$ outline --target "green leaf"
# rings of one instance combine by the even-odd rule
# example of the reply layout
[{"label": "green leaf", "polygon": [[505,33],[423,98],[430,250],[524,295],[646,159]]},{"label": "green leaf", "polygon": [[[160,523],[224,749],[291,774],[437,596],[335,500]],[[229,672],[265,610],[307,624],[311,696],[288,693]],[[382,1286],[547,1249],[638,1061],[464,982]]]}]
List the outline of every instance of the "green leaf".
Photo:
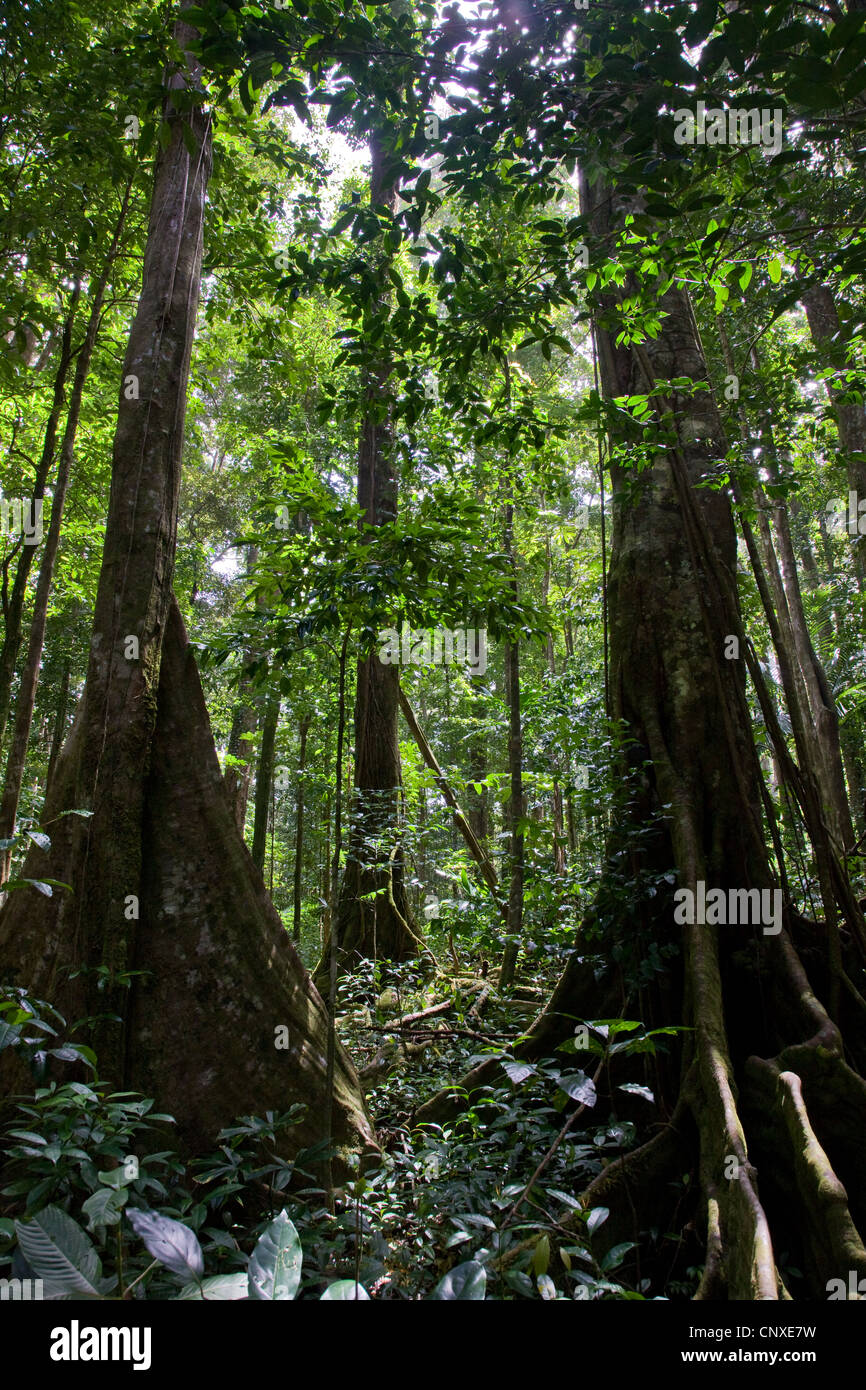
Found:
[{"label": "green leaf", "polygon": [[625,1242],[614,1246],[607,1252],[599,1262],[599,1266],[602,1271],[608,1272],[616,1268],[622,1261],[625,1255],[635,1246],[635,1242]]},{"label": "green leaf", "polygon": [[135,1231],[153,1257],[182,1279],[184,1283],[200,1279],[204,1271],[203,1254],[197,1238],[192,1231],[181,1223],[145,1209],[129,1209],[126,1214]]},{"label": "green leaf", "polygon": [[770,279],[773,284],[777,284],[781,282],[782,272],[781,263],[777,257],[773,257],[768,264],[768,271]]},{"label": "green leaf", "polygon": [[124,1187],[131,1179],[127,1178],[124,1167],[122,1164],[115,1168],[97,1173],[100,1183],[111,1189],[119,1189]]},{"label": "green leaf", "polygon": [[189,1283],[176,1296],[176,1300],[217,1301],[236,1301],[249,1298],[247,1271],[239,1271],[234,1273],[211,1276],[198,1283]]},{"label": "green leaf", "polygon": [[529,1077],[535,1074],[536,1069],[533,1065],[520,1061],[508,1059],[503,1059],[501,1065],[512,1084],[519,1085]]},{"label": "green leaf", "polygon": [[548,1236],[545,1234],[540,1237],[535,1246],[532,1259],[532,1264],[533,1272],[538,1276],[544,1275],[549,1267],[550,1257],[550,1241]]},{"label": "green leaf", "polygon": [[338,1280],[328,1286],[322,1295],[320,1301],[344,1301],[348,1300],[371,1301],[369,1295],[362,1285],[356,1284],[354,1280]]},{"label": "green leaf", "polygon": [[302,1263],[302,1251],[299,1234],[284,1209],[277,1216],[259,1238],[251,1256],[248,1269],[250,1294],[251,1299],[283,1301],[294,1299],[300,1282]]},{"label": "green leaf", "polygon": [[94,1233],[97,1227],[104,1227],[117,1224],[121,1221],[122,1209],[128,1199],[129,1194],[126,1189],[117,1190],[109,1187],[100,1187],[82,1204],[82,1211],[88,1216],[88,1229]]},{"label": "green leaf", "polygon": [[19,1037],[21,1033],[23,1025],[10,1025],[0,1020],[0,1050],[15,1043]]},{"label": "green leaf", "polygon": [[52,1298],[74,1295],[79,1298],[101,1299],[100,1279],[101,1266],[98,1254],[86,1234],[73,1218],[56,1206],[47,1206],[28,1222],[14,1222],[21,1251],[36,1276],[45,1281],[47,1297]]},{"label": "green leaf", "polygon": [[457,1266],[441,1279],[430,1296],[431,1300],[440,1300],[481,1301],[485,1299],[487,1278],[485,1268],[477,1261],[468,1261]]},{"label": "green leaf", "polygon": [[333,129],[353,107],[356,101],[356,94],[353,89],[349,94],[341,94],[331,105],[326,121],[327,129]]},{"label": "green leaf", "polygon": [[609,1215],[609,1209],[605,1207],[596,1207],[591,1210],[587,1219],[586,1226],[587,1231],[590,1235],[606,1221]]},{"label": "green leaf", "polygon": [[619,1085],[618,1089],[630,1094],[640,1095],[650,1102],[654,1103],[654,1094],[650,1089],[642,1085],[635,1083],[625,1083]]},{"label": "green leaf", "polygon": [[581,1104],[591,1107],[595,1105],[597,1096],[594,1082],[583,1072],[558,1075],[557,1084],[570,1098]]},{"label": "green leaf", "polygon": [[28,878],[24,879],[9,879],[4,886],[6,890],[28,886],[32,886],[47,897],[53,896],[53,887],[60,887],[72,891],[71,886],[64,882],[52,880],[40,880]]}]

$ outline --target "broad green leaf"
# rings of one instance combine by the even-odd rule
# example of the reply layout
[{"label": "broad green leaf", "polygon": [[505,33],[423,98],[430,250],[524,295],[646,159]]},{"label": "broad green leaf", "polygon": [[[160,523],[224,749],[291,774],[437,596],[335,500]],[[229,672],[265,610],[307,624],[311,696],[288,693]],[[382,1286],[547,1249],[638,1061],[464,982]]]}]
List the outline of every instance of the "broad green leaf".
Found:
[{"label": "broad green leaf", "polygon": [[534,1273],[538,1276],[546,1274],[550,1260],[550,1242],[549,1238],[546,1234],[541,1236],[537,1242],[533,1253],[532,1266]]},{"label": "broad green leaf", "polygon": [[608,1272],[614,1269],[621,1263],[623,1258],[630,1250],[634,1248],[634,1242],[626,1242],[613,1246],[600,1261],[600,1266],[601,1270]]},{"label": "broad green leaf", "polygon": [[197,1238],[192,1231],[181,1223],[148,1210],[128,1209],[126,1214],[136,1233],[143,1242],[151,1255],[186,1283],[200,1279],[204,1271],[204,1261],[202,1251]]},{"label": "broad green leaf", "polygon": [[0,1020],[0,1050],[13,1044],[19,1037],[21,1033],[23,1025],[10,1025]]},{"label": "broad green leaf", "polygon": [[477,1261],[468,1261],[457,1266],[441,1279],[429,1297],[435,1300],[481,1301],[485,1299],[487,1278],[485,1268]]},{"label": "broad green leaf", "polygon": [[354,1280],[339,1280],[328,1286],[322,1295],[320,1301],[344,1301],[348,1300],[371,1301],[369,1295],[362,1285],[356,1284]]},{"label": "broad green leaf", "polygon": [[239,1271],[229,1274],[211,1276],[198,1283],[189,1283],[176,1296],[176,1300],[217,1301],[236,1301],[249,1298],[247,1271]]},{"label": "broad green leaf", "polygon": [[558,1075],[557,1084],[571,1099],[581,1104],[591,1107],[595,1105],[597,1096],[594,1082],[582,1072]]},{"label": "broad green leaf", "polygon": [[515,1085],[519,1085],[530,1076],[535,1074],[536,1068],[530,1064],[516,1060],[504,1059],[502,1062],[502,1067],[511,1082]]},{"label": "broad green leaf", "polygon": [[624,1083],[619,1085],[618,1089],[630,1094],[640,1095],[650,1102],[654,1102],[654,1095],[651,1089],[636,1083]]},{"label": "broad green leaf", "polygon": [[259,1238],[251,1256],[248,1269],[250,1294],[251,1299],[284,1301],[293,1299],[299,1286],[302,1266],[302,1249],[297,1230],[284,1210],[278,1214]]},{"label": "broad green leaf", "polygon": [[88,1228],[92,1233],[100,1226],[116,1225],[120,1222],[123,1207],[128,1199],[129,1194],[125,1189],[117,1190],[107,1187],[100,1187],[83,1203],[82,1210],[88,1217]]},{"label": "broad green leaf", "polygon": [[590,1235],[604,1223],[609,1215],[609,1209],[605,1207],[598,1207],[591,1210],[587,1219],[586,1228]]},{"label": "broad green leaf", "polygon": [[14,1222],[21,1251],[36,1276],[45,1281],[47,1297],[69,1296],[97,1299],[103,1297],[100,1285],[101,1266],[98,1254],[86,1234],[73,1218],[56,1206],[47,1206],[27,1222]]},{"label": "broad green leaf", "polygon": [[119,1189],[125,1187],[130,1180],[126,1175],[125,1169],[123,1165],[119,1165],[117,1168],[96,1173],[100,1182],[109,1188]]}]

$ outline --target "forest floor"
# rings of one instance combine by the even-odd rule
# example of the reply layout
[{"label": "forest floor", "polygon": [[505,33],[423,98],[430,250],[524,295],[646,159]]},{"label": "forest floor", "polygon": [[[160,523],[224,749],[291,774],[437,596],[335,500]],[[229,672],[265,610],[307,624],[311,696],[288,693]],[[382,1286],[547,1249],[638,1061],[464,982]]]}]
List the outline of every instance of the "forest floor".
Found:
[{"label": "forest floor", "polygon": [[[583,1205],[582,1194],[605,1167],[644,1140],[656,1115],[651,1090],[636,1086],[617,1103],[569,1060],[567,1045],[557,1059],[529,1064],[515,1058],[512,1051],[550,995],[540,983],[499,992],[495,971],[476,974],[460,969],[424,978],[416,967],[406,967],[382,990],[367,966],[342,982],[339,1033],[358,1067],[383,1153],[382,1167],[340,1190],[337,1215],[317,1217],[318,1238],[342,1224],[347,1238],[330,1246],[337,1272],[345,1278],[354,1268],[366,1288],[398,1297],[422,1297],[456,1263],[477,1259],[487,1267],[489,1296],[563,1298],[690,1298],[698,1284],[701,1258],[685,1218],[676,1232],[639,1232],[644,1267],[635,1241],[593,1252],[593,1236],[605,1222],[607,1209]],[[444,1087],[457,1087],[468,1070],[492,1056],[500,1060],[503,1078],[466,1100],[457,1116],[442,1124],[414,1124],[415,1111]],[[695,1173],[682,1175],[682,1207],[690,1207]]]}]

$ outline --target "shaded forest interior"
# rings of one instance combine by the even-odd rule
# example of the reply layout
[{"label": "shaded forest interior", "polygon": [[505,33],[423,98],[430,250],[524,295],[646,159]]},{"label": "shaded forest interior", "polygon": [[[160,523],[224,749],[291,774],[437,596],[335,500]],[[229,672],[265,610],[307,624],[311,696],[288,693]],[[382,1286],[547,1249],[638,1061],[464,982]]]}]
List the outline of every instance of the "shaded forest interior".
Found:
[{"label": "shaded forest interior", "polygon": [[866,3],[591,0],[256,0],[29,0],[0,13],[0,1274],[71,1299],[828,1301],[866,1298],[866,183]]}]

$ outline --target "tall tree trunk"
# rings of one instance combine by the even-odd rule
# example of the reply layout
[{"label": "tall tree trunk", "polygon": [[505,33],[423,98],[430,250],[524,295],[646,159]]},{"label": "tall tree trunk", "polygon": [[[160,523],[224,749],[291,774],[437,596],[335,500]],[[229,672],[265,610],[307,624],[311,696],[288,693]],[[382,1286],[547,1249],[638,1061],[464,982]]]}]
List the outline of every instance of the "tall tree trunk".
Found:
[{"label": "tall tree trunk", "polygon": [[50,785],[53,778],[56,762],[66,737],[66,728],[69,699],[69,691],[71,667],[68,657],[64,663],[54,727],[46,775],[46,785]]},{"label": "tall tree trunk", "polygon": [[[563,800],[562,789],[558,779],[554,774],[551,804],[551,815],[552,819],[554,871],[558,876],[565,872],[565,839],[563,827]],[[551,578],[551,547],[549,537],[546,541],[543,595],[545,606],[548,604]],[[554,644],[552,634],[548,633],[545,644],[545,653],[548,670],[552,679],[556,677],[556,665]]]},{"label": "tall tree trunk", "polygon": [[[609,956],[629,951],[638,964],[646,941],[681,949],[682,971],[650,985],[611,966],[601,980],[577,951],[518,1056],[549,1054],[580,1020],[638,1008],[645,1025],[681,1017],[686,1026],[680,1066],[661,1072],[668,1124],[645,1144],[605,1170],[583,1194],[583,1204],[609,1207],[603,1246],[629,1239],[669,1216],[662,1185],[681,1165],[694,1132],[701,1192],[698,1218],[706,1234],[705,1268],[697,1299],[776,1299],[783,1295],[776,1250],[794,1253],[814,1297],[824,1298],[827,1278],[866,1272],[866,1252],[853,1223],[866,1222],[866,1189],[857,1152],[866,1140],[866,1084],[845,1062],[841,1035],[824,1006],[831,974],[818,932],[785,905],[779,931],[737,921],[719,926],[675,916],[673,895],[663,889],[623,911],[615,906],[629,830],[640,830],[640,851],[631,850],[632,867],[662,875],[674,865],[682,888],[736,890],[775,890],[761,820],[763,787],[745,691],[743,660],[735,659],[731,636],[747,651],[736,591],[736,541],[730,506],[724,494],[699,486],[727,451],[718,411],[704,387],[709,374],[686,293],[674,286],[662,297],[660,331],[643,343],[615,341],[623,323],[619,302],[606,291],[595,311],[601,385],[606,398],[647,394],[676,433],[676,443],[656,447],[650,467],[631,465],[643,428],[625,426],[611,461],[614,530],[610,577],[612,715],[629,730],[623,773],[632,792],[626,821],[613,829],[611,866],[614,898],[598,900],[607,909],[601,947]],[[605,186],[584,181],[581,195],[595,257],[607,256],[626,209]],[[849,1044],[863,1064],[862,1023],[846,996],[842,1015],[851,1026]],[[486,1062],[461,1083],[471,1095],[496,1074],[497,1062]],[[450,1103],[443,1096],[416,1112],[415,1121],[441,1120]],[[693,392],[659,384],[679,378],[695,383]],[[810,982],[794,940],[809,948]]]},{"label": "tall tree trunk", "polygon": [[323,947],[330,930],[331,910],[331,800],[330,793],[326,791],[324,799],[324,843],[321,867],[320,892],[321,911],[320,918],[320,943]]},{"label": "tall tree trunk", "polygon": [[[178,115],[169,96],[165,113],[172,137],[157,159],[141,291],[124,364],[124,382],[137,377],[139,395],[122,393],[113,455],[112,484],[85,695],[48,792],[45,815],[53,837],[50,851],[32,850],[26,873],[72,883],[74,894],[12,895],[0,917],[0,948],[6,967],[71,1019],[101,1015],[89,1031],[105,1080],[145,1092],[176,1115],[182,1144],[193,1151],[213,1143],[217,1131],[239,1113],[282,1111],[296,1099],[308,1106],[303,1122],[284,1138],[287,1152],[329,1133],[340,1143],[365,1144],[373,1141],[353,1067],[338,1046],[327,1068],[328,1019],[238,834],[220,771],[198,674],[172,590],[186,388],[199,293],[204,205],[211,155],[210,119],[198,105]],[[196,35],[182,20],[174,31],[182,48]],[[168,80],[170,89],[187,86],[191,73],[179,71]],[[62,812],[90,808],[88,820]]]},{"label": "tall tree trunk", "polygon": [[488,770],[487,739],[482,723],[484,716],[484,697],[476,694],[473,698],[471,716],[475,722],[468,746],[469,761],[467,799],[467,818],[476,839],[486,852],[490,833],[489,816],[489,795],[487,786],[482,786],[478,792],[472,783],[483,783],[487,776]]},{"label": "tall tree trunk", "polygon": [[257,769],[255,789],[253,841],[251,850],[253,861],[260,872],[264,871],[275,757],[275,744],[280,712],[280,699],[278,690],[274,685],[268,695],[262,734],[262,740]]},{"label": "tall tree trunk", "polygon": [[[779,494],[771,510],[776,539],[783,590],[782,608],[795,659],[799,667],[805,692],[805,712],[811,729],[814,752],[814,774],[821,790],[821,798],[830,831],[839,852],[848,851],[853,846],[854,836],[844,777],[838,710],[823,667],[817,655],[808,630],[786,503]],[[771,480],[778,485],[781,481],[773,427],[768,415],[764,413],[761,420],[761,436],[765,460]],[[751,359],[756,371],[761,370],[757,347],[751,347]],[[761,502],[766,501],[759,483]]]},{"label": "tall tree trunk", "polygon": [[[0,653],[0,750],[4,744],[11,703],[11,695],[15,669],[23,635],[22,621],[27,585],[37,546],[21,544],[11,592],[8,587],[8,566],[4,566],[2,582],[2,601],[4,624],[4,635]],[[73,357],[72,338],[81,286],[77,283],[71,296],[62,334],[60,354],[54,380],[52,403],[44,432],[42,449],[31,494],[31,504],[43,501],[47,482],[54,462],[58,429],[66,398],[66,387]]]},{"label": "tall tree trunk", "polygon": [[[863,718],[863,714],[839,721],[839,736],[849,791],[849,803],[859,839],[866,830],[866,768],[864,764]],[[817,628],[820,637],[828,646],[836,638],[844,651],[848,648],[850,640],[847,624],[837,603],[831,599],[830,608],[832,619],[825,613]],[[807,531],[802,526],[797,529],[796,548],[808,588],[813,592],[823,587]],[[795,496],[788,502],[792,518],[796,523],[803,511]]]},{"label": "tall tree trunk", "polygon": [[227,749],[232,758],[243,760],[227,767],[224,775],[228,794],[239,830],[244,833],[249,794],[252,777],[251,740],[248,736],[255,734],[258,720],[257,710],[250,698],[251,684],[242,680],[238,689],[238,703],[235,707]]},{"label": "tall tree trunk", "polygon": [[[354,712],[355,796],[344,872],[333,930],[337,932],[338,960],[341,969],[354,956],[402,961],[418,954],[423,948],[415,929],[405,882],[404,854],[401,837],[402,780],[398,733],[399,666],[383,664],[376,651],[358,661]],[[391,427],[381,402],[391,370],[386,362],[369,368],[366,390],[366,414],[361,427],[358,463],[358,502],[362,510],[362,525],[377,527],[393,521],[397,511],[397,480],[393,465]],[[395,211],[397,188],[388,174],[385,133],[375,128],[370,135],[371,167],[370,204]],[[377,270],[382,279],[378,297],[384,303],[389,295],[384,271],[388,260],[383,251]],[[315,975],[322,982],[329,973],[330,947],[328,942]]]},{"label": "tall tree trunk", "polygon": [[[41,664],[49,602],[60,538],[64,506],[74,458],[74,451],[85,387],[98,334],[107,284],[121,240],[132,190],[132,179],[127,186],[118,220],[101,274],[93,290],[85,338],[79,349],[59,458],[49,527],[43,551],[34,600],[27,654],[17,696],[14,726],[0,808],[0,839],[9,839],[14,835]],[[0,884],[8,880],[11,851],[0,852]]]},{"label": "tall tree trunk", "polygon": [[301,929],[301,897],[304,839],[304,778],[306,767],[306,754],[308,733],[311,722],[309,716],[303,716],[299,724],[299,743],[298,766],[296,789],[296,819],[295,850],[293,880],[293,939],[296,944],[300,941]]},{"label": "tall tree trunk", "polygon": [[[238,688],[238,702],[234,711],[227,752],[234,759],[242,760],[227,767],[225,773],[227,791],[234,810],[235,818],[242,835],[245,829],[247,808],[252,770],[251,739],[246,736],[255,734],[258,720],[257,708],[252,700],[252,681],[247,677],[241,677]],[[258,554],[258,546],[250,545],[247,552],[247,570],[250,574],[255,566]],[[245,654],[246,661],[252,660],[252,652],[248,650]]]},{"label": "tall tree trunk", "polygon": [[[847,387],[831,378],[826,381],[827,392],[835,412],[840,442],[844,453],[849,489],[856,493],[860,501],[866,500],[866,407],[860,401],[846,401]],[[813,342],[823,353],[831,364],[841,369],[845,364],[844,345],[840,323],[832,290],[826,285],[818,285],[807,291],[802,297]],[[866,538],[857,536],[851,548],[861,581],[866,577]]]},{"label": "tall tree trunk", "polygon": [[[519,642],[506,641],[504,656],[506,701],[509,717],[508,757],[510,793],[507,818],[510,832],[510,870],[507,921],[507,937],[500,970],[500,985],[506,988],[513,983],[523,924],[525,837],[522,825],[525,815],[522,770],[522,730],[520,700]],[[514,565],[513,532],[513,504],[510,500],[506,506],[505,538],[507,551]],[[512,585],[516,597],[516,577]]]},{"label": "tall tree trunk", "polygon": [[[838,733],[838,719],[831,691],[808,634],[786,515],[779,503],[772,509],[783,559],[780,567],[768,517],[771,509],[759,480],[755,483],[758,506],[758,542],[753,536],[736,484],[733,491],[740,506],[740,519],[776,651],[800,764],[795,775],[804,801],[803,809],[812,835],[830,948],[836,958],[829,999],[832,1013],[836,1014],[840,987],[836,904],[837,880],[843,876],[843,854],[853,843],[853,829],[847,799]],[[774,439],[768,421],[763,421],[764,464],[778,482]],[[718,329],[729,373],[734,366],[725,328],[719,320]],[[751,437],[742,404],[738,408],[745,442]],[[793,766],[785,752],[782,762],[789,779]],[[759,366],[753,353],[753,366]]]}]

